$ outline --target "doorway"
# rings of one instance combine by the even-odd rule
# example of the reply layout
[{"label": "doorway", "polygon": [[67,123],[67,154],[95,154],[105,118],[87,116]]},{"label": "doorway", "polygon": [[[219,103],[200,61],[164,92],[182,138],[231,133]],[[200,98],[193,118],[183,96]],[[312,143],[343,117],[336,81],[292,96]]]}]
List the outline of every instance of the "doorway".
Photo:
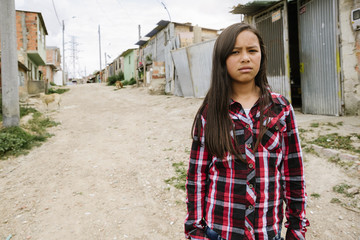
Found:
[{"label": "doorway", "polygon": [[298,20],[297,1],[290,1],[287,6],[288,8],[288,25],[289,47],[289,52],[290,74],[290,80],[291,98],[291,102],[293,106],[296,110],[301,110],[302,106],[301,89],[300,63],[299,50],[299,39],[298,24]]}]

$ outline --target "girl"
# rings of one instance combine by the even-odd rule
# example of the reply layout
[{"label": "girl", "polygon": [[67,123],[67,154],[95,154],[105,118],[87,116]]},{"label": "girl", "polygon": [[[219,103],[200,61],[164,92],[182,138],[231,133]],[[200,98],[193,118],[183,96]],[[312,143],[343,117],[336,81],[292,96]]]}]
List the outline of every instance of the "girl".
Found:
[{"label": "girl", "polygon": [[305,239],[306,228],[309,224],[305,216],[305,205],[306,198],[302,156],[293,108],[283,96],[270,91],[266,75],[266,61],[265,48],[262,38],[254,27],[241,23],[236,23],[225,29],[217,39],[214,48],[211,86],[194,120],[192,132],[193,139],[186,185],[187,191],[187,208],[188,212],[185,223],[185,233],[187,239],[257,239],[281,239],[281,229],[283,217],[283,200],[286,204],[286,239]]}]

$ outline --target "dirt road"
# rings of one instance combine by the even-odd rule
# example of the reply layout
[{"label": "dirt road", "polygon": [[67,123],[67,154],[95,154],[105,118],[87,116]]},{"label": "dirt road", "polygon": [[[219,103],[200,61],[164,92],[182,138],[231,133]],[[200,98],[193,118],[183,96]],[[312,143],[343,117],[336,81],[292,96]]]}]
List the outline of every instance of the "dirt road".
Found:
[{"label": "dirt road", "polygon": [[[70,91],[62,95],[62,105],[59,111],[55,106],[50,106],[49,116],[62,124],[50,130],[55,136],[39,147],[34,149],[27,155],[0,162],[0,239],[5,239],[10,236],[12,240],[29,239],[40,240],[74,239],[79,240],[106,239],[181,239],[183,235],[183,223],[185,216],[185,193],[165,183],[165,180],[175,176],[173,163],[183,162],[187,164],[191,142],[190,131],[194,115],[202,100],[198,99],[188,99],[172,96],[156,96],[147,94],[146,88],[127,88],[114,91],[114,87],[109,87],[102,84],[90,84],[86,85],[70,86]],[[308,154],[306,162],[307,191],[309,195],[308,217],[311,223],[308,233],[308,239],[353,239],[358,240],[360,235],[359,227],[360,217],[358,212],[346,209],[337,204],[329,203],[335,194],[331,187],[343,182],[359,186],[359,177],[350,177],[340,168],[321,157]],[[328,117],[310,117],[299,114],[299,125],[305,125],[317,120],[327,121]],[[353,118],[341,118],[346,123],[359,130],[359,123]],[[315,192],[322,196],[318,199],[309,196]]]}]

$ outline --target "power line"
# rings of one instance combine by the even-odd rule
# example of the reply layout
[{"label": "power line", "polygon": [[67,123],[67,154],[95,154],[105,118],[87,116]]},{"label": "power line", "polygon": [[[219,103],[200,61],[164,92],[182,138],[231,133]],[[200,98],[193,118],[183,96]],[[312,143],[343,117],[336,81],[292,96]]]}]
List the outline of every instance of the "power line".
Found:
[{"label": "power line", "polygon": [[55,14],[57,19],[60,26],[62,26],[62,25],[59,19],[56,9],[54,2],[54,0],[52,0],[52,2]]}]

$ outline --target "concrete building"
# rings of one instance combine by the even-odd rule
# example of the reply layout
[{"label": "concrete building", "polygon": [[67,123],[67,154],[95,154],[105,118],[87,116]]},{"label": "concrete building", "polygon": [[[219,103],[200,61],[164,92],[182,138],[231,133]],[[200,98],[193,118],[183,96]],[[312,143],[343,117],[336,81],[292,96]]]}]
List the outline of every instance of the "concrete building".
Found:
[{"label": "concrete building", "polygon": [[124,80],[128,80],[129,82],[133,77],[135,80],[136,76],[135,77],[136,69],[136,60],[138,56],[138,49],[136,48],[132,48],[134,49],[129,49],[125,51],[120,55],[123,59],[124,78]]}]

